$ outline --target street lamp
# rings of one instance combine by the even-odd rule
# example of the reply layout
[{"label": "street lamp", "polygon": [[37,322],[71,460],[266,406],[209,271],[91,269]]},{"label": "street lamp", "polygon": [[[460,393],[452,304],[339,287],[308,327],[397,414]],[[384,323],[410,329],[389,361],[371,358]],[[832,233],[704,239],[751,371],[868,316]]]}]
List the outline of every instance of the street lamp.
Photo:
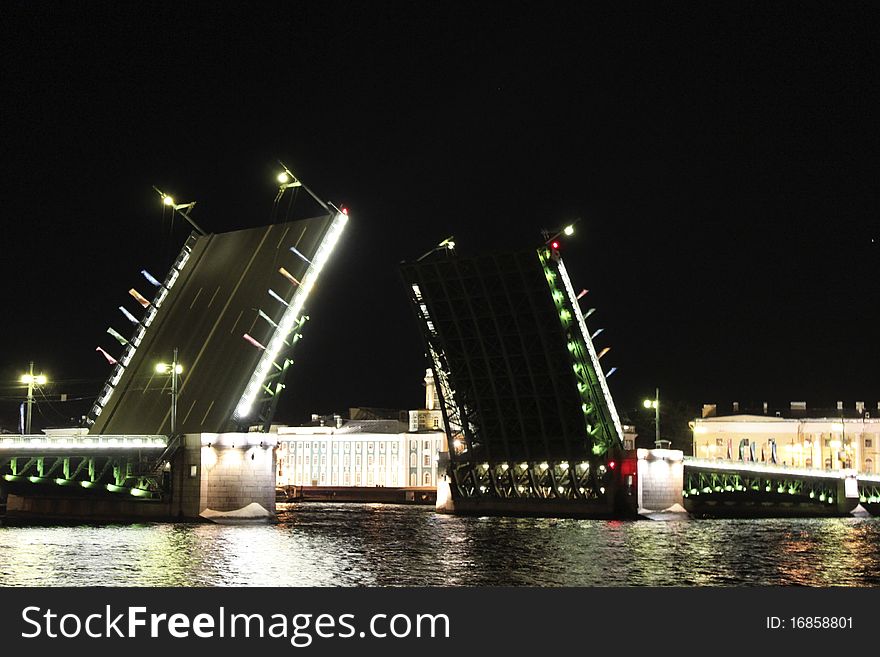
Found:
[{"label": "street lamp", "polygon": [[20,381],[28,386],[27,401],[27,409],[26,422],[24,432],[28,436],[31,432],[32,408],[34,398],[34,390],[36,386],[41,386],[47,384],[47,377],[42,374],[34,375],[34,363],[30,361],[29,372],[21,376]]},{"label": "street lamp", "polygon": [[171,435],[176,434],[176,426],[178,387],[178,376],[182,373],[183,369],[177,360],[178,356],[178,350],[176,347],[173,352],[173,360],[171,364],[163,363],[158,363],[155,367],[156,374],[171,374],[171,408],[170,431]]},{"label": "street lamp", "polygon": [[193,227],[193,229],[201,235],[207,234],[192,218],[188,213],[196,205],[195,201],[187,203],[177,204],[172,196],[153,186],[153,189],[160,195],[163,204],[179,214]]},{"label": "street lamp", "polygon": [[657,388],[655,392],[655,397],[653,400],[649,399],[644,400],[643,403],[644,408],[649,409],[653,408],[655,411],[655,448],[661,448],[660,437],[659,400],[659,388]]}]

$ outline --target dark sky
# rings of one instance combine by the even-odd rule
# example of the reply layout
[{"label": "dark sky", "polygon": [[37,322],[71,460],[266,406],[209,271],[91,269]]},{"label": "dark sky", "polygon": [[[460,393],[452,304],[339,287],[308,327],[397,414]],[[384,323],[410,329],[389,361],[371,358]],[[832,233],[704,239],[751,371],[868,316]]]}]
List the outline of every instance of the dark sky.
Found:
[{"label": "dark sky", "polygon": [[[172,227],[151,185],[199,203],[192,216],[211,232],[270,222],[277,160],[282,158],[318,195],[351,208],[350,226],[309,307],[311,318],[278,420],[289,421],[359,405],[405,408],[421,405],[422,345],[395,266],[453,234],[463,253],[538,245],[541,230],[582,218],[562,253],[578,287],[589,288],[600,345],[613,347],[603,361],[620,369],[610,381],[619,406],[629,409],[659,384],[662,396],[693,404],[730,400],[806,400],[812,405],[880,398],[878,320],[880,249],[878,8],[868,3],[384,3],[7,2],[0,8],[0,130],[2,134],[2,341],[0,345],[0,426],[14,429],[18,389],[11,385],[31,359],[57,383],[46,392],[93,397],[110,371],[95,345],[116,352],[106,326],[130,333],[116,306],[135,308],[127,294],[145,266],[160,278],[187,233],[179,222]],[[60,424],[69,407],[42,405],[37,424]]]}]

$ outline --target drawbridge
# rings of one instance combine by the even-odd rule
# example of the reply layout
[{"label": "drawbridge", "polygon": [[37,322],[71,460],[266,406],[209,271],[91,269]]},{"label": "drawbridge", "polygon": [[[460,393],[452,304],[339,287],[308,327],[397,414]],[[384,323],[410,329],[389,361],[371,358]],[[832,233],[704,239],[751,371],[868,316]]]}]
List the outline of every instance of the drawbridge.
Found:
[{"label": "drawbridge", "polygon": [[[320,205],[323,215],[218,234],[205,233],[182,211],[194,229],[162,281],[142,272],[153,294],[130,290],[138,309],[119,308],[132,326],[128,336],[111,327],[108,331],[123,347],[117,358],[102,349],[114,367],[81,427],[46,435],[5,436],[0,442],[0,481],[5,489],[21,494],[61,495],[123,494],[126,499],[159,500],[169,491],[169,467],[186,434],[219,434],[269,428],[292,362],[292,353],[307,319],[306,304],[347,223],[348,213],[318,199],[286,169],[276,203],[286,189],[302,186]],[[176,206],[165,194],[162,199],[176,211],[194,205]]]},{"label": "drawbridge", "polygon": [[[606,517],[634,510],[634,459],[624,458],[620,420],[574,288],[554,241],[536,250],[471,257],[459,256],[454,248],[435,249],[416,261],[400,264],[421,331],[428,359],[435,378],[448,441],[443,461],[449,490],[448,509],[458,513],[516,513]],[[438,489],[438,506],[443,506],[443,492]]]}]

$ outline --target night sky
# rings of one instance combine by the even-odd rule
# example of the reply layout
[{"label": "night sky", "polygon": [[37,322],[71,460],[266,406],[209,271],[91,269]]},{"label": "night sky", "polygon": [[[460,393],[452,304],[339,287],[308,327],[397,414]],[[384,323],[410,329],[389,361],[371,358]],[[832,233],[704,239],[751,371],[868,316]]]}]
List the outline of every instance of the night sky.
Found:
[{"label": "night sky", "polygon": [[[94,347],[121,352],[105,328],[132,332],[116,307],[137,308],[126,290],[150,291],[138,272],[145,267],[161,279],[188,232],[164,212],[152,185],[197,204],[192,217],[213,233],[272,222],[278,159],[283,160],[317,195],[350,208],[352,221],[308,308],[311,317],[278,416],[284,423],[358,406],[413,408],[423,404],[421,340],[396,267],[399,260],[417,257],[451,234],[464,254],[538,246],[541,228],[553,229],[579,217],[578,232],[562,246],[576,288],[587,287],[599,346],[613,347],[602,363],[620,368],[609,381],[621,410],[633,408],[659,384],[663,398],[697,407],[704,402],[805,400],[813,407],[880,399],[877,301],[880,296],[880,134],[878,130],[880,10],[868,3],[488,3],[188,3],[9,2],[0,7],[0,128],[2,132],[0,426],[14,431],[23,387],[13,385],[32,359],[53,381],[47,396],[94,397],[111,369]],[[76,402],[52,402],[35,411],[34,426],[64,425]]]}]

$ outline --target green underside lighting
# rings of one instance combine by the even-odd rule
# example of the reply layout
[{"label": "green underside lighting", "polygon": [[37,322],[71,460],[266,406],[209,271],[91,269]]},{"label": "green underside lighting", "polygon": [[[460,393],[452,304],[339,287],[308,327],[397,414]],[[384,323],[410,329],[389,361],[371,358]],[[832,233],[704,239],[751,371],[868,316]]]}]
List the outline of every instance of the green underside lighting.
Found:
[{"label": "green underside lighting", "polygon": [[75,484],[76,482],[69,480],[58,478],[57,477],[54,481],[57,485],[66,486],[71,486]]},{"label": "green underside lighting", "polygon": [[7,481],[14,481],[18,478],[16,476],[7,474],[8,475],[4,475],[4,479]]},{"label": "green underside lighting", "polygon": [[860,503],[862,503],[867,502],[867,498],[865,496],[861,496],[859,497]]},{"label": "green underside lighting", "polygon": [[604,445],[598,444],[594,444],[592,448],[592,452],[596,455],[601,455],[605,453],[606,449]]},{"label": "green underside lighting", "polygon": [[114,484],[108,484],[104,487],[110,492],[125,492],[126,490],[125,488],[113,485]]},{"label": "green underside lighting", "polygon": [[81,481],[80,484],[83,488],[92,488],[95,484],[92,482],[85,481]]},{"label": "green underside lighting", "polygon": [[150,492],[145,490],[133,488],[130,492],[131,495],[137,497],[145,497],[150,496]]}]

